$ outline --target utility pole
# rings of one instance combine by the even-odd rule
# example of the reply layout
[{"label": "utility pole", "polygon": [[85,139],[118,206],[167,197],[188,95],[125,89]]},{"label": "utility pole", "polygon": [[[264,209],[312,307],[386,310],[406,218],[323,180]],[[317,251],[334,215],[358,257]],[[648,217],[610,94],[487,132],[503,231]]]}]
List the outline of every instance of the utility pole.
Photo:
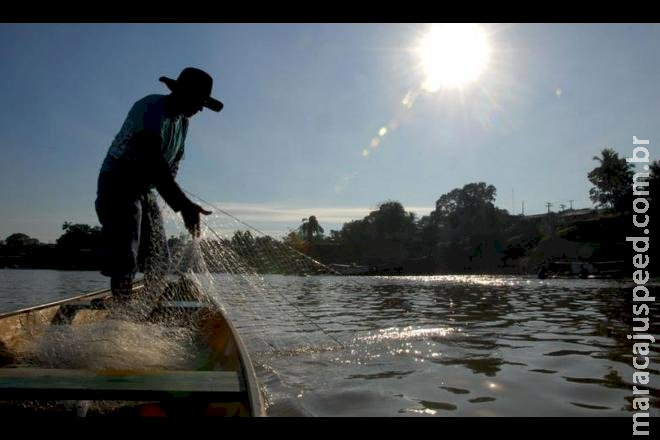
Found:
[{"label": "utility pole", "polygon": [[570,205],[570,209],[572,212],[573,208],[573,201],[575,200],[569,200]]},{"label": "utility pole", "polygon": [[548,210],[548,215],[550,212],[550,207],[554,204],[550,202],[546,202],[545,205],[547,206]]},{"label": "utility pole", "polygon": [[522,216],[526,215],[525,214],[525,202],[523,199],[522,204]]}]

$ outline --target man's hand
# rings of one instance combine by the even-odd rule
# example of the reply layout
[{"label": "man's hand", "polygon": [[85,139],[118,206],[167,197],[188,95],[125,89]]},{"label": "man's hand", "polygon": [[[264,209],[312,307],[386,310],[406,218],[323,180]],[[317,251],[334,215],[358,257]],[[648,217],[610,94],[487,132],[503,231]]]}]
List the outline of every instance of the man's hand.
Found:
[{"label": "man's hand", "polygon": [[181,210],[181,214],[183,218],[186,227],[193,237],[200,237],[200,213],[207,215],[213,213],[204,209],[200,206],[194,203],[190,202]]}]

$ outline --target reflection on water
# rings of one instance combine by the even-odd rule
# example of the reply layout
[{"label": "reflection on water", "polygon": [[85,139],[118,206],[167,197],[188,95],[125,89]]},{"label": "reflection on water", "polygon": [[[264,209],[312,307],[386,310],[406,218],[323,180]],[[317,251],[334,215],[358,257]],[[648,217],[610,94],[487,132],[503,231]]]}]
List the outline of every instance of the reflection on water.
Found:
[{"label": "reflection on water", "polygon": [[[484,276],[388,277],[314,277],[268,276],[253,280],[237,280],[214,274],[214,295],[224,304],[250,348],[270,405],[269,415],[477,416],[554,415],[630,416],[632,408],[632,342],[625,337],[632,331],[632,283],[600,280],[542,280],[520,277]],[[651,415],[660,415],[658,344],[651,347]],[[659,339],[658,323],[660,306],[656,303],[651,307],[649,332]],[[5,311],[16,307],[7,306],[6,287],[0,287],[0,305]],[[658,284],[650,284],[651,296],[660,297]],[[45,301],[41,297],[24,300],[23,306]]]},{"label": "reflection on water", "polygon": [[[274,339],[301,342],[290,335],[305,332],[325,350],[266,350],[254,354],[271,403],[269,415],[309,414],[320,415],[629,415],[632,407],[632,343],[625,338],[632,328],[631,283],[602,280],[541,280],[519,277],[476,276],[392,277],[272,277],[265,278],[270,298],[285,297],[289,312],[268,320],[268,327],[260,332]],[[344,347],[331,349],[326,336],[295,312],[297,308],[342,342]],[[652,350],[651,384],[659,382],[658,351]],[[651,334],[658,336],[659,307],[656,303],[651,310]],[[660,415],[660,391],[651,388],[653,414]],[[657,286],[651,286],[651,294],[660,293]]]}]

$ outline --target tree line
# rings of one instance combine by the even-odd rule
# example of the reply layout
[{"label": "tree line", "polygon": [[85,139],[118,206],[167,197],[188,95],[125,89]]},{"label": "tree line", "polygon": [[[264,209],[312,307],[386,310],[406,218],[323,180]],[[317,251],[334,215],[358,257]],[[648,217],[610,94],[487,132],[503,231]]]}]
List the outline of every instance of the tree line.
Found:
[{"label": "tree line", "polygon": [[607,148],[593,158],[598,165],[586,175],[592,186],[588,194],[596,208],[589,210],[566,210],[533,216],[513,215],[495,206],[496,188],[484,182],[473,182],[440,195],[431,214],[419,218],[396,201],[384,202],[362,219],[345,223],[340,231],[331,231],[326,237],[315,215],[305,219],[298,229],[290,232],[284,241],[289,245],[327,264],[339,264],[362,267],[366,273],[535,273],[550,266],[556,272],[620,276],[628,276],[632,252],[625,236],[640,233],[633,227],[630,215],[633,209],[633,177],[637,177],[638,189],[650,203],[650,217],[657,218],[658,204],[654,203],[659,193],[660,161],[651,162],[648,173],[635,174],[634,166],[618,155],[617,151]]},{"label": "tree line", "polygon": [[[596,208],[592,210],[565,210],[561,212],[530,216],[514,215],[494,205],[497,193],[496,187],[485,182],[472,182],[441,195],[436,201],[432,213],[420,218],[397,201],[385,201],[363,218],[345,223],[340,230],[331,230],[327,235],[317,216],[311,215],[281,240],[270,237],[255,236],[249,231],[236,231],[231,238],[216,240],[202,240],[202,251],[207,255],[215,271],[232,271],[239,266],[262,273],[297,273],[302,267],[306,273],[322,267],[309,262],[315,260],[327,265],[359,267],[366,273],[533,273],[553,262],[566,268],[575,263],[590,263],[590,270],[597,270],[596,264],[611,264],[601,269],[622,275],[627,268],[629,250],[625,238],[632,229],[631,213],[633,200],[633,166],[611,149],[605,149],[593,159],[599,163],[587,176],[593,186],[588,193]],[[0,243],[0,266],[63,269],[99,269],[101,228],[65,222],[62,228],[64,232],[54,245],[41,243],[23,233],[12,234]],[[639,181],[645,183],[652,217],[658,208],[653,202],[653,195],[657,193],[660,162],[654,161],[647,175],[638,175]],[[169,237],[170,249],[175,251],[182,246],[182,238]]]},{"label": "tree line", "polygon": [[94,227],[84,224],[76,224],[66,221],[62,227],[64,232],[57,240],[55,244],[40,243],[38,239],[32,238],[23,233],[15,233],[8,236],[0,245],[0,267],[48,269],[67,269],[96,270],[100,268],[101,227]]}]

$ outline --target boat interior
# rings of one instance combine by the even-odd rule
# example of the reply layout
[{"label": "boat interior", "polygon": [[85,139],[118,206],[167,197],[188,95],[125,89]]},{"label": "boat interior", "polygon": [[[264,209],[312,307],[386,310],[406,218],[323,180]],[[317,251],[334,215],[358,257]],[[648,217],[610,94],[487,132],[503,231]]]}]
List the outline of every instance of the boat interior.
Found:
[{"label": "boat interior", "polygon": [[[109,290],[79,296],[58,302],[0,315],[0,413],[5,415],[30,413],[47,414],[160,416],[183,415],[238,416],[263,415],[263,408],[251,363],[240,338],[220,307],[204,299],[189,281],[183,278],[168,284],[146,311],[143,307],[140,314],[118,316],[119,305],[115,303]],[[187,363],[173,368],[97,362],[93,367],[62,362],[45,362],[33,353],[34,342],[54,331],[76,331],[100,323],[119,322],[123,319],[130,319],[126,326],[155,326],[169,330],[180,329],[191,334],[189,351],[195,354]],[[122,354],[122,346],[113,347],[120,361],[131,356]],[[58,350],[57,346],[42,343],[40,352]],[[144,294],[144,285],[136,285],[134,292],[136,298]],[[140,338],[139,334],[130,337]]]}]

